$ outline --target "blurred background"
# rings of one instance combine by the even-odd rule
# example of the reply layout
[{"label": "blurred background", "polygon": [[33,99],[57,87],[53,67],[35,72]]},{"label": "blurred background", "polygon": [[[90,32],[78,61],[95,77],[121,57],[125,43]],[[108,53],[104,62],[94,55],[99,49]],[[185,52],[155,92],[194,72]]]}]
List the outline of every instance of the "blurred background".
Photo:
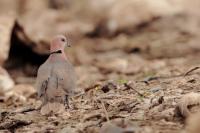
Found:
[{"label": "blurred background", "polygon": [[[77,83],[79,88],[83,90],[89,90],[97,87],[100,83],[105,82],[115,81],[119,84],[127,83],[129,81],[139,81],[153,76],[164,77],[176,76],[184,73],[192,67],[200,66],[200,2],[199,0],[0,0],[0,103],[6,103],[4,107],[17,107],[24,104],[27,100],[35,106],[36,92],[34,88],[35,79],[38,67],[48,58],[49,48],[49,44],[54,35],[60,34],[64,34],[73,47],[65,49],[67,56],[74,66],[78,77]],[[184,78],[180,83],[173,80],[167,81],[167,83],[162,82],[158,82],[150,86],[146,86],[139,84],[137,89],[144,92],[150,90],[149,94],[155,97],[151,91],[151,87],[158,90],[163,88],[168,89],[172,89],[168,92],[162,92],[171,96],[176,94],[172,91],[177,89],[176,95],[180,95],[189,91],[193,88],[195,88],[193,84],[188,85]],[[137,95],[134,91],[130,93],[122,89],[121,91],[116,89],[118,87],[112,85],[111,87],[102,87],[103,91],[98,94],[103,95],[110,90],[119,92],[125,96],[131,95],[130,97],[135,98],[131,94]],[[122,101],[127,102],[127,98],[120,97]],[[87,104],[89,109],[85,109],[86,111],[96,106],[91,105],[91,107]],[[200,83],[191,81],[198,87]],[[144,111],[142,105],[140,112]],[[125,104],[124,108],[130,105]],[[76,118],[79,120],[83,116]],[[130,108],[133,109],[137,104]],[[174,126],[180,129],[180,126]],[[132,115],[135,117],[140,115]],[[88,102],[91,103],[89,98]],[[113,101],[109,104],[112,105]]]},{"label": "blurred background", "polygon": [[[47,59],[49,50],[49,43],[53,36],[60,34],[66,35],[69,41],[74,46],[66,50],[66,54],[74,65],[79,78],[78,83],[82,88],[87,87],[98,81],[129,79],[139,79],[149,75],[169,75],[173,72],[179,73],[181,69],[185,70],[185,66],[199,64],[200,38],[200,17],[199,13],[200,2],[197,0],[140,0],[46,0],[0,0],[0,63],[2,68],[1,88],[10,88],[15,84],[19,84],[23,83],[34,84],[34,77],[36,76],[37,68]],[[3,80],[8,78],[4,75],[10,75],[10,81]]]}]

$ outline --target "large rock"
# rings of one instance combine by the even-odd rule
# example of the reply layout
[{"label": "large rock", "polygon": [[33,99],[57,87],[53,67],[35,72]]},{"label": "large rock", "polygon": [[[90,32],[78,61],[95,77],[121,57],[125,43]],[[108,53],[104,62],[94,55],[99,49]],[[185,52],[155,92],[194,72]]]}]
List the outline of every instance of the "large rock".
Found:
[{"label": "large rock", "polygon": [[[88,35],[98,35],[103,36],[112,35],[116,35],[116,33],[128,33],[133,31],[143,24],[149,23],[156,18],[164,18],[167,16],[173,16],[177,14],[185,14],[190,11],[193,15],[199,11],[198,6],[199,4],[198,0],[192,0],[192,2],[187,2],[187,0],[161,0],[157,1],[147,0],[128,0],[124,1],[118,0],[87,0],[83,1],[79,0],[74,0],[72,1],[68,0],[63,4],[59,4],[63,1],[47,0],[42,1],[38,0],[33,1],[29,0],[16,0],[19,2],[12,8],[16,10],[18,17],[17,21],[20,30],[16,31],[17,37],[32,48],[35,53],[44,54],[48,53],[49,45],[49,41],[54,35],[59,34],[65,34],[74,40],[78,40]],[[8,3],[3,5],[8,6]]]},{"label": "large rock", "polygon": [[9,75],[6,70],[1,67],[0,68],[0,94],[3,95],[8,91],[11,90],[14,86],[14,82]]},{"label": "large rock", "polygon": [[17,6],[17,2],[20,0],[14,0],[16,1],[10,0],[1,0],[0,3],[0,15],[6,15],[11,14],[15,15],[18,13],[16,11],[18,7]]},{"label": "large rock", "polygon": [[180,12],[182,10],[177,5],[169,2],[170,1],[164,0],[155,1],[149,0],[129,0],[123,1],[119,0],[115,0],[109,10],[108,10],[106,23],[106,27],[108,30],[108,31],[112,33],[117,31],[124,30],[134,29],[137,26],[144,23],[147,23],[153,20],[154,18],[163,17],[167,15],[174,15]]},{"label": "large rock", "polygon": [[1,15],[0,18],[0,65],[3,64],[4,61],[8,58],[10,46],[10,42],[12,30],[14,23],[15,19],[14,15]]},{"label": "large rock", "polygon": [[[34,52],[41,54],[47,54],[49,51],[49,41],[53,37],[58,34],[63,34],[67,36],[78,38],[82,37],[81,36],[93,31],[94,27],[91,23],[82,19],[76,16],[78,16],[78,15],[74,9],[55,10],[54,8],[55,1],[49,0],[49,3],[47,0],[43,1],[38,0],[33,2],[31,1],[26,1],[20,12],[17,22],[19,28],[16,30],[16,34],[18,38],[24,42],[32,48]],[[53,8],[49,8],[52,7],[53,5]]]},{"label": "large rock", "polygon": [[[26,4],[21,5],[19,13],[18,22],[23,30],[18,31],[18,36],[21,40],[32,46],[32,50],[40,54],[48,53],[49,41],[54,35],[62,33],[63,34],[69,35],[73,38],[77,39],[94,32],[96,32],[95,30],[100,29],[100,32],[103,28],[110,33],[113,34],[118,31],[124,30],[128,30],[129,28],[133,28],[139,25],[139,24],[148,22],[157,17],[161,17],[167,15],[175,14],[181,10],[177,6],[172,4],[165,0],[156,1],[144,0],[137,1],[129,0],[124,1],[118,0],[101,0],[103,1],[95,0],[87,0],[83,2],[79,0],[72,1],[70,2],[68,1],[65,9],[56,10],[53,8],[59,8],[56,5],[55,1],[50,0],[40,1],[38,0],[33,2],[27,0],[23,0]],[[23,32],[22,34],[19,32]]]}]

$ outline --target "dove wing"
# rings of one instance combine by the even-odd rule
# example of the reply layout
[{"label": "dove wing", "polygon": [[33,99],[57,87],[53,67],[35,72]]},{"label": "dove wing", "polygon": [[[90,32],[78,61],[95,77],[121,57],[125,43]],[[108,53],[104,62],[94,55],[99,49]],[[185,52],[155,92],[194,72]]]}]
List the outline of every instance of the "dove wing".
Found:
[{"label": "dove wing", "polygon": [[51,70],[51,69],[50,65],[46,62],[44,64],[39,67],[36,80],[36,84],[35,84],[38,94],[39,98],[43,97],[46,92],[48,85],[48,80],[50,76]]},{"label": "dove wing", "polygon": [[76,83],[76,77],[75,72],[73,67],[69,62],[66,61],[64,62],[57,63],[59,64],[56,66],[57,70],[56,72],[58,76],[58,80],[60,81],[58,81],[60,86],[63,88],[67,95],[69,95],[73,94],[73,92],[76,86],[75,81]]}]

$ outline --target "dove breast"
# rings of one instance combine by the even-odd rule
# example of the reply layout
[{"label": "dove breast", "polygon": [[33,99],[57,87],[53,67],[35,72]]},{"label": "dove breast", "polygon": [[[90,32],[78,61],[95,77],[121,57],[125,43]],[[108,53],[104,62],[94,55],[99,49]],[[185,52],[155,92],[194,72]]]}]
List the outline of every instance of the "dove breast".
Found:
[{"label": "dove breast", "polygon": [[61,60],[60,62],[58,59],[57,63],[54,63],[54,65],[52,73],[53,77],[55,74],[56,78],[57,76],[58,82],[59,87],[63,88],[67,95],[72,95],[76,86],[75,80],[76,82],[76,77],[74,69],[71,63],[70,62]]}]

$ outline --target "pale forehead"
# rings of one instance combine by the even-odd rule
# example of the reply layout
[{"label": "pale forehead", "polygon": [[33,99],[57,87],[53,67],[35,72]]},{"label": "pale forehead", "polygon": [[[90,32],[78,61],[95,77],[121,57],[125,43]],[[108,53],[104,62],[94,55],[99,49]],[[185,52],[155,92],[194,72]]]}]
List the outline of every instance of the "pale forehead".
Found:
[{"label": "pale forehead", "polygon": [[55,36],[53,40],[55,39],[59,39],[62,38],[66,39],[67,38],[63,35],[58,35],[56,36]]}]

